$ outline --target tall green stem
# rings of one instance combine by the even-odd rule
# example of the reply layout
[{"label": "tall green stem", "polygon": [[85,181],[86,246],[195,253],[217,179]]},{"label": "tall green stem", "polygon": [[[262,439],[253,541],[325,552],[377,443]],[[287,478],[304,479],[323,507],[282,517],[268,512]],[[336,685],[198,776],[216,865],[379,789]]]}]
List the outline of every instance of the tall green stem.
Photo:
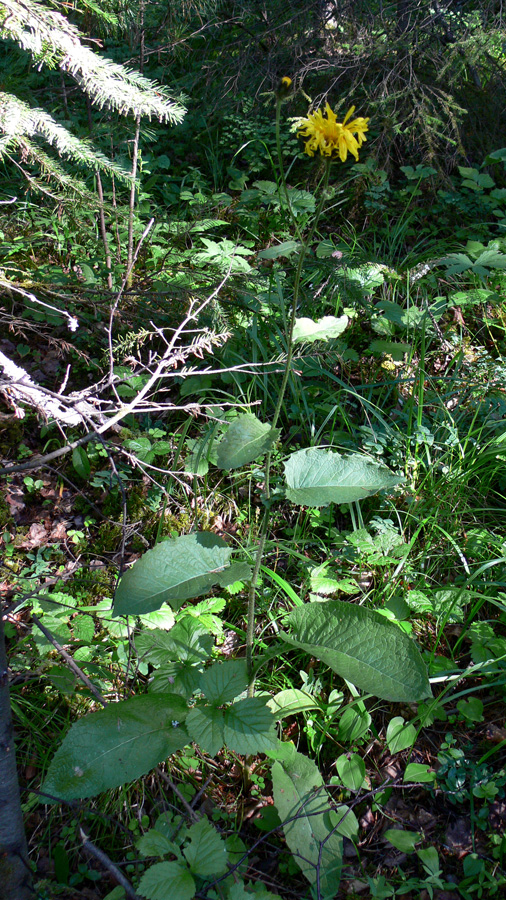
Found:
[{"label": "tall green stem", "polygon": [[[326,159],[324,176],[320,188],[320,197],[313,221],[306,236],[301,238],[298,226],[292,213],[284,173],[280,137],[280,114],[281,100],[278,98],[276,110],[276,138],[280,176],[288,207],[297,234],[302,240],[295,272],[291,310],[286,334],[287,352],[283,373],[271,426],[274,430],[279,419],[290,375],[293,356],[293,334],[298,306],[303,265],[322,212],[329,180],[331,159]],[[256,587],[263,558],[269,522],[271,498],[270,481],[272,454],[270,450],[267,454],[264,469],[264,510],[258,538],[258,543],[248,598],[246,641],[246,659],[249,682],[248,689],[248,696],[254,696],[254,677],[253,656],[256,602]]]}]

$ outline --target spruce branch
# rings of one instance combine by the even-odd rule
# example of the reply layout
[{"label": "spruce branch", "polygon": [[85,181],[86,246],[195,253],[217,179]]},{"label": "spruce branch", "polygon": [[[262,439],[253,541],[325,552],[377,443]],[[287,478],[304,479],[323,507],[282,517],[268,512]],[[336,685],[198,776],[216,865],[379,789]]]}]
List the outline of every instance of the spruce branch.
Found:
[{"label": "spruce branch", "polygon": [[82,43],[84,37],[74,25],[58,12],[47,8],[36,0],[0,0],[0,37],[13,40],[30,53],[38,64],[59,67],[61,71],[71,75],[93,102],[101,108],[105,106],[124,114],[132,114],[136,116],[154,116],[161,121],[176,123],[183,121],[185,110],[182,104],[172,98],[164,87],[155,84],[142,75],[99,55]]},{"label": "spruce branch", "polygon": [[44,110],[30,107],[15,96],[0,92],[0,133],[0,157],[11,149],[21,150],[23,156],[29,155],[37,162],[42,170],[61,181],[68,178],[58,165],[27,139],[34,137],[46,140],[57,152],[59,156],[65,157],[90,169],[102,170],[127,183],[131,183],[131,175],[93,147],[91,143],[75,136]]}]

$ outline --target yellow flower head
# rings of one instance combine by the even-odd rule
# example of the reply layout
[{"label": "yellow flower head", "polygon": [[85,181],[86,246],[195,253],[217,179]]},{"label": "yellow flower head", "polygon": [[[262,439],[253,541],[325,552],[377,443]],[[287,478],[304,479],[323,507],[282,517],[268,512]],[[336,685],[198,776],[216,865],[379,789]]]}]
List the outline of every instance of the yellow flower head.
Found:
[{"label": "yellow flower head", "polygon": [[279,99],[283,99],[287,97],[291,94],[292,84],[292,80],[289,76],[285,76],[280,79],[276,93],[276,94]]},{"label": "yellow flower head", "polygon": [[305,139],[305,152],[311,157],[318,153],[324,157],[339,158],[344,162],[349,151],[358,162],[358,150],[366,140],[365,133],[368,129],[369,118],[359,117],[349,121],[355,110],[355,106],[350,107],[342,123],[337,121],[337,117],[327,102],[324,111],[318,110],[310,114],[305,118],[300,118],[297,123],[297,136]]}]

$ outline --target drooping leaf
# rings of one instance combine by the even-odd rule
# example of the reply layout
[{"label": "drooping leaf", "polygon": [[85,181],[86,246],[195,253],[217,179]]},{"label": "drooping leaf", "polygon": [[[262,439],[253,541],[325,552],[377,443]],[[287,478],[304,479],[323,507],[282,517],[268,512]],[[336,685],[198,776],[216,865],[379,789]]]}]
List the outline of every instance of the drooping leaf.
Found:
[{"label": "drooping leaf", "polygon": [[314,448],[309,448],[294,452],[284,464],[287,486],[286,497],[298,505],[321,507],[334,503],[350,503],[371,495],[381,490],[390,489],[402,480],[393,474],[384,466],[359,454],[344,456],[335,452]]},{"label": "drooping leaf", "polygon": [[397,303],[386,299],[381,301],[376,305],[376,309],[382,312],[385,319],[389,322],[393,323],[401,329],[406,330],[416,328],[427,318],[426,308],[421,309],[414,304],[406,308]]},{"label": "drooping leaf", "polygon": [[325,341],[330,339],[339,337],[348,325],[348,316],[344,315],[340,317],[328,316],[324,317],[317,321],[305,317],[296,319],[293,332],[293,343],[304,342],[313,342],[319,340]]},{"label": "drooping leaf", "polygon": [[85,716],[73,724],[52,760],[42,789],[45,793],[67,800],[89,797],[132,781],[145,774],[189,742],[188,734],[181,724],[188,712],[186,701],[174,695],[145,695],[114,703],[103,709]]},{"label": "drooping leaf", "polygon": [[188,868],[177,862],[161,862],[150,867],[141,878],[137,892],[148,900],[167,900],[167,898],[177,898],[177,900],[193,900],[196,889],[195,882]]},{"label": "drooping leaf", "polygon": [[195,707],[189,713],[186,722],[186,726],[191,739],[201,747],[206,752],[211,756],[214,757],[224,745],[224,716],[222,711],[211,706],[206,706],[202,707]]},{"label": "drooping leaf", "polygon": [[300,248],[300,243],[295,241],[286,241],[258,252],[258,257],[262,259],[276,259],[282,257],[288,257]]},{"label": "drooping leaf", "polygon": [[483,714],[484,708],[483,703],[477,696],[472,696],[467,699],[463,698],[457,702],[457,708],[461,716],[469,723],[483,722]]},{"label": "drooping leaf", "polygon": [[209,591],[216,584],[224,586],[238,580],[238,572],[249,572],[249,567],[242,564],[229,565],[231,549],[224,540],[210,532],[197,532],[162,542],[144,554],[121,578],[114,600],[114,615],[143,615],[158,609],[167,601],[175,610],[179,608],[184,600],[191,599]]},{"label": "drooping leaf", "polygon": [[343,601],[331,601],[324,603],[307,604],[292,611],[286,620],[293,630],[293,634],[280,633],[280,637],[288,643],[304,650],[322,661],[344,678],[362,690],[387,700],[411,702],[432,696],[425,666],[417,646],[399,627],[375,611]]},{"label": "drooping leaf", "polygon": [[227,855],[225,843],[207,818],[202,818],[189,829],[190,844],[184,848],[183,852],[193,873],[201,877],[219,876],[227,870]]},{"label": "drooping leaf", "polygon": [[235,752],[246,755],[250,754],[265,753],[277,746],[277,739],[274,729],[274,717],[264,700],[258,697],[241,699],[228,707],[225,712],[224,719],[224,736],[226,745]]},{"label": "drooping leaf", "polygon": [[253,413],[246,413],[233,421],[217,448],[217,464],[220,469],[229,470],[238,468],[251,462],[263,455],[273,446],[279,435],[279,429],[272,429],[268,423],[262,423]]},{"label": "drooping leaf", "polygon": [[303,755],[293,750],[290,758],[273,764],[272,773],[274,802],[284,826],[285,838],[297,864],[309,882],[314,885],[317,880],[317,865],[320,869],[320,888],[322,897],[336,897],[339,884],[342,862],[342,837],[336,832],[332,833],[336,822],[332,820],[329,797],[323,786],[323,779],[315,763]]}]

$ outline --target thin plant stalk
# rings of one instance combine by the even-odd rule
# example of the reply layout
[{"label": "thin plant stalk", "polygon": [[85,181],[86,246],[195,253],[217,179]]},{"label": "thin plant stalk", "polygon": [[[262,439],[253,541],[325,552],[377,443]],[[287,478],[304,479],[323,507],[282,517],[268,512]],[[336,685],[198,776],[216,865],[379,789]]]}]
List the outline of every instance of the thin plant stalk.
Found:
[{"label": "thin plant stalk", "polygon": [[[331,159],[325,160],[325,171],[320,190],[320,197],[313,221],[306,236],[302,240],[295,273],[291,310],[286,334],[287,352],[283,373],[271,426],[274,430],[279,419],[291,370],[293,355],[293,334],[299,300],[301,279],[304,262],[323,210],[329,180]],[[271,494],[270,487],[270,479],[272,459],[272,452],[268,451],[264,468],[264,488],[263,501],[265,507],[258,538],[258,543],[248,597],[246,637],[246,661],[248,677],[248,696],[252,697],[254,693],[254,671],[253,658],[256,606],[256,592],[258,578],[263,559],[270,515]],[[284,175],[280,138],[280,111],[281,101],[278,97],[276,111],[276,137],[280,175],[289,210],[290,206]],[[300,232],[295,222],[296,232]]]}]

